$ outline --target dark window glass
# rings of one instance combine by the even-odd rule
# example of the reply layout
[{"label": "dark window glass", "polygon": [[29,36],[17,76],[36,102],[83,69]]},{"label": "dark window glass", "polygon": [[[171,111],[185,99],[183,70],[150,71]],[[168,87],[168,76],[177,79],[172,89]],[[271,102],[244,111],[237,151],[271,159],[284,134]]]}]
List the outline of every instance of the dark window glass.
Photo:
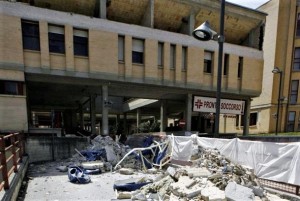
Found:
[{"label": "dark window glass", "polygon": [[134,63],[138,63],[143,64],[144,63],[143,59],[144,61],[144,54],[145,53],[141,52],[132,51],[132,62]]},{"label": "dark window glass", "polygon": [[298,14],[297,22],[297,26],[296,35],[298,38],[300,35],[300,14]]},{"label": "dark window glass", "polygon": [[18,95],[23,95],[23,84],[22,82],[12,81],[0,81],[0,94]]},{"label": "dark window glass", "polygon": [[225,54],[224,60],[224,64],[223,75],[228,75],[229,63],[229,55],[227,54]]},{"label": "dark window glass", "polygon": [[295,120],[296,112],[294,111],[290,111],[288,115],[287,130],[289,132],[293,132],[294,130],[295,124]]},{"label": "dark window glass", "polygon": [[250,113],[249,124],[249,126],[253,126],[257,125],[257,118],[258,114],[256,113]]},{"label": "dark window glass", "polygon": [[163,66],[164,52],[164,43],[160,42],[158,44],[158,66]]},{"label": "dark window glass", "polygon": [[88,38],[79,36],[73,36],[74,46],[74,55],[81,56],[88,56]]},{"label": "dark window glass", "polygon": [[205,51],[204,56],[204,72],[207,73],[212,73],[212,61],[213,53],[211,52]]},{"label": "dark window glass", "polygon": [[238,78],[241,78],[242,74],[243,61],[243,57],[239,57],[238,70],[238,75],[237,73]]},{"label": "dark window glass", "polygon": [[39,26],[38,22],[36,22],[26,21],[22,20],[22,35],[23,45],[23,49],[35,50],[39,51],[40,49],[40,43],[39,30]]},{"label": "dark window glass", "polygon": [[187,47],[182,47],[182,70],[186,70],[187,68]]},{"label": "dark window glass", "polygon": [[175,69],[176,65],[176,45],[172,44],[171,44],[170,49],[170,67],[171,69]]},{"label": "dark window glass", "polygon": [[236,116],[236,127],[240,126],[239,125],[239,117],[241,116],[237,115]]},{"label": "dark window glass", "polygon": [[49,51],[55,53],[65,53],[65,44],[64,35],[55,33],[49,33]]},{"label": "dark window glass", "polygon": [[294,57],[293,71],[294,70],[300,70],[300,48],[295,48]]},{"label": "dark window glass", "polygon": [[290,100],[290,104],[296,104],[297,102],[298,92],[299,80],[292,80],[291,85],[291,89]]},{"label": "dark window glass", "polygon": [[143,64],[144,62],[144,40],[138,39],[133,39],[132,42],[132,62],[134,63]]}]

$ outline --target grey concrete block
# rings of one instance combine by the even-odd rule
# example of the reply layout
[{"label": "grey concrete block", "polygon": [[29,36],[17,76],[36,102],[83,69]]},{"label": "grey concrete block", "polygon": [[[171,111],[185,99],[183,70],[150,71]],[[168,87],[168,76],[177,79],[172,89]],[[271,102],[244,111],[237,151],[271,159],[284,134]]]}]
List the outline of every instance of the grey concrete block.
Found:
[{"label": "grey concrete block", "polygon": [[247,201],[253,201],[255,200],[255,196],[252,189],[245,187],[235,183],[236,182],[229,182],[225,189],[225,194],[228,201],[242,201],[240,200]]}]

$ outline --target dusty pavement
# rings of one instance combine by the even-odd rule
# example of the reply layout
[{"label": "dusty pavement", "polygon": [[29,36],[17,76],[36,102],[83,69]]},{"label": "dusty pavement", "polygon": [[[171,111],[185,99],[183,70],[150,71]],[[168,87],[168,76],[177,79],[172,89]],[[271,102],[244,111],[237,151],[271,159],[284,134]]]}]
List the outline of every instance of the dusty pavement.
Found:
[{"label": "dusty pavement", "polygon": [[67,172],[59,172],[56,168],[58,163],[52,162],[38,165],[30,165],[27,175],[28,179],[26,194],[18,198],[19,201],[23,200],[28,201],[69,201],[73,200],[96,201],[108,201],[114,199],[116,199],[116,195],[113,189],[114,182],[117,180],[121,180],[131,178],[139,178],[143,177],[152,178],[152,179],[158,175],[146,174],[141,173],[143,172],[136,172],[132,175],[122,175],[116,172],[108,172],[96,175],[90,175],[91,179],[91,182],[87,184],[79,184],[71,183],[68,178]]}]

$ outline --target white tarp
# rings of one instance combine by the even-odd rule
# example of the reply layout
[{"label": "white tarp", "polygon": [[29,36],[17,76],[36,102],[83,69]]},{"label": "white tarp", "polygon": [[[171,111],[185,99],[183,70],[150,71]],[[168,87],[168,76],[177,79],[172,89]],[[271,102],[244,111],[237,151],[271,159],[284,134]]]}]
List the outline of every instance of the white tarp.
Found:
[{"label": "white tarp", "polygon": [[[181,160],[189,160],[192,153],[191,149],[193,140],[196,144],[205,148],[215,148],[219,150],[221,154],[233,161],[233,162],[253,168],[255,173],[258,177],[275,181],[283,182],[291,184],[300,185],[300,142],[292,143],[280,143],[264,142],[241,140],[237,138],[233,139],[219,139],[198,137],[194,135],[190,137],[174,137],[173,152],[174,159],[179,158]],[[183,156],[178,158],[178,155],[185,155]],[[181,154],[182,150],[186,154]]]}]

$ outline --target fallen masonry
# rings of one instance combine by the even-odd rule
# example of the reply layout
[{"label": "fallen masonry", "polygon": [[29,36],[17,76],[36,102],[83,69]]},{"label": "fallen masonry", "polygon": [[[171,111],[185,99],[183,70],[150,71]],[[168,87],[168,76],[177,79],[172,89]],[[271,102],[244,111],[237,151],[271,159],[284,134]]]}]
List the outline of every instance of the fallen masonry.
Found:
[{"label": "fallen masonry", "polygon": [[[91,145],[85,150],[79,151],[71,158],[57,162],[57,171],[68,173],[68,169],[79,167],[84,170],[80,175],[84,173],[89,174],[98,174],[102,173],[113,174],[117,172],[123,175],[133,175],[141,171],[150,175],[156,175],[155,179],[144,178],[116,180],[111,188],[115,189],[117,199],[146,200],[190,200],[221,201],[226,200],[233,201],[248,200],[263,201],[284,200],[277,196],[267,192],[259,182],[252,169],[235,164],[223,156],[215,149],[205,149],[199,146],[193,153],[190,163],[186,166],[174,164],[169,160],[165,165],[157,166],[153,165],[158,152],[163,150],[161,144],[166,142],[167,138],[161,138],[161,142],[156,142],[145,137],[148,143],[143,151],[127,154],[134,149],[116,142],[112,138],[107,137],[98,136],[91,141]],[[47,172],[47,167],[40,167],[36,171]],[[145,160],[149,162],[151,166],[146,168]],[[170,153],[171,146],[163,146],[170,150],[166,153]],[[158,150],[147,149],[152,146]],[[73,180],[78,181],[78,179]]]}]

